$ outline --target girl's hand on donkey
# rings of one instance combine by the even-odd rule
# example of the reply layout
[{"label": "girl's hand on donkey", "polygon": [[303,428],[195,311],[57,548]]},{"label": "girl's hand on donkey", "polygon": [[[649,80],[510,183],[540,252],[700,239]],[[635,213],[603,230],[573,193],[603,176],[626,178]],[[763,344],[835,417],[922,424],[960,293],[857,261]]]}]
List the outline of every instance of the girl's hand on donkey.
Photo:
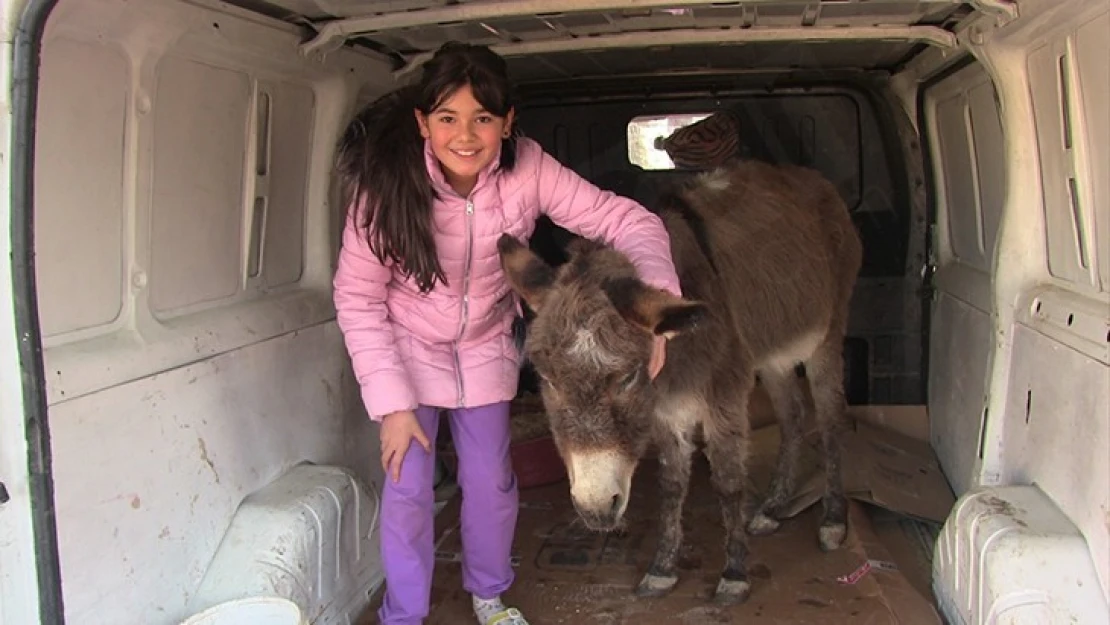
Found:
[{"label": "girl's hand on donkey", "polygon": [[380,433],[381,439],[381,458],[383,470],[391,475],[395,484],[399,481],[402,462],[413,438],[430,454],[432,450],[431,445],[420,425],[413,411],[398,411],[388,415],[383,419]]}]

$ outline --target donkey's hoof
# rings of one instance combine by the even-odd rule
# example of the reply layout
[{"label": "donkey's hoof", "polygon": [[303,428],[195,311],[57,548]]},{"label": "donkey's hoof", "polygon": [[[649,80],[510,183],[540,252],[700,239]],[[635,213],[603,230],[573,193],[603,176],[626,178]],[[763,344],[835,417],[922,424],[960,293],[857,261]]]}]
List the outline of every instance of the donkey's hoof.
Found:
[{"label": "donkey's hoof", "polygon": [[644,576],[636,588],[634,593],[639,597],[643,597],[648,598],[665,596],[673,589],[677,582],[677,576],[657,576],[649,573]]},{"label": "donkey's hoof", "polygon": [[820,546],[823,551],[832,551],[838,549],[843,543],[846,537],[846,525],[843,523],[822,525],[819,529],[819,540]]},{"label": "donkey's hoof", "polygon": [[714,595],[714,602],[723,605],[733,605],[743,603],[749,598],[751,590],[751,584],[746,580],[730,580],[722,577],[719,582]]},{"label": "donkey's hoof", "polygon": [[781,523],[760,512],[748,523],[748,532],[753,535],[758,536],[768,535],[773,533],[779,529]]}]

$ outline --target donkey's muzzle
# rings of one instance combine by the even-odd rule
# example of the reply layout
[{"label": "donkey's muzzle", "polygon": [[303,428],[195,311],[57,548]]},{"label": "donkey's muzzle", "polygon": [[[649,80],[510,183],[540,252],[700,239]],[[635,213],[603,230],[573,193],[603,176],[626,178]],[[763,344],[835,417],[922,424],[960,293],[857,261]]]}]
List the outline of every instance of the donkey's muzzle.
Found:
[{"label": "donkey's muzzle", "polygon": [[594,508],[581,506],[575,501],[575,508],[584,524],[590,529],[596,531],[611,531],[617,529],[621,524],[621,520],[625,507],[625,497],[621,495],[613,495],[608,507]]},{"label": "donkey's muzzle", "polygon": [[567,457],[571,477],[571,498],[582,521],[591,529],[599,531],[613,530],[619,525],[627,505],[635,463],[619,452],[607,451],[571,452]]}]

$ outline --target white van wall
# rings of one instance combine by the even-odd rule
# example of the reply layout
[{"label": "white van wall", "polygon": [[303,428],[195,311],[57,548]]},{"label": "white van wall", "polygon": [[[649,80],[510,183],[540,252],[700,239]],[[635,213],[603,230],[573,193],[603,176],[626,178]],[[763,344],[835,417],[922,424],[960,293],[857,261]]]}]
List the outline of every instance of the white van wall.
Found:
[{"label": "white van wall", "polygon": [[1000,42],[999,71],[1009,75],[1024,67],[1029,83],[1010,83],[1002,101],[1023,98],[1017,112],[1026,113],[1032,105],[1032,116],[1015,133],[1013,150],[1039,155],[1039,172],[1028,159],[1015,159],[1020,166],[1010,191],[1015,200],[998,254],[997,305],[1008,308],[1001,342],[1009,347],[1008,368],[999,367],[1007,379],[991,392],[992,416],[987,425],[982,475],[986,483],[1035,484],[1048,494],[1086,537],[1105,597],[1110,600],[1110,297],[1110,115],[1110,77],[1106,60],[1110,57],[1110,15],[1105,1],[1092,0],[1052,12],[1050,24],[1031,25]]},{"label": "white van wall", "polygon": [[340,222],[332,173],[335,142],[361,91],[384,91],[391,82],[385,63],[345,48],[323,61],[299,57],[295,28],[213,2],[63,0],[51,16],[43,48],[36,153],[36,239],[41,317],[45,346],[66,621],[86,625],[179,623],[240,500],[303,460],[351,467],[368,484],[378,481],[376,431],[365,418],[332,309],[330,283]]},{"label": "white van wall", "polygon": [[991,80],[983,66],[977,63],[961,69],[928,92],[925,107],[934,173],[936,208],[934,298],[932,304],[931,321],[929,405],[932,418],[932,443],[945,463],[946,472],[955,490],[961,494],[976,483],[980,434],[992,341],[991,265],[1003,209],[1006,174],[1000,114]]},{"label": "white van wall", "polygon": [[924,111],[934,170],[937,210],[935,295],[930,329],[929,398],[933,443],[957,495],[979,485],[1033,484],[1041,488],[1084,534],[1105,595],[1110,601],[1110,366],[1110,86],[1106,60],[1110,55],[1110,17],[1105,0],[1077,0],[1066,4],[1033,0],[1020,3],[1021,20],[1000,32],[987,19],[962,34],[980,61],[949,76],[925,93]]}]

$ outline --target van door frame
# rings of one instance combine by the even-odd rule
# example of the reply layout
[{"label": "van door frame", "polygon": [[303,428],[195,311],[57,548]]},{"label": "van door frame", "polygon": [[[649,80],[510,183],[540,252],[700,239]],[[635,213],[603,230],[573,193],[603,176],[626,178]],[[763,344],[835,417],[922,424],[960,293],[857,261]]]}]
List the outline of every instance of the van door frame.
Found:
[{"label": "van door frame", "polygon": [[0,200],[0,214],[7,214],[9,254],[2,254],[0,282],[9,293],[11,305],[0,308],[0,443],[0,479],[7,494],[0,506],[0,622],[48,625],[65,624],[55,514],[50,435],[37,304],[34,241],[34,154],[40,50],[46,23],[58,0],[11,0],[0,17],[0,48],[5,49],[0,65],[0,79],[10,100],[1,108],[11,116],[0,120],[0,134],[8,138],[5,157],[10,194]]}]

